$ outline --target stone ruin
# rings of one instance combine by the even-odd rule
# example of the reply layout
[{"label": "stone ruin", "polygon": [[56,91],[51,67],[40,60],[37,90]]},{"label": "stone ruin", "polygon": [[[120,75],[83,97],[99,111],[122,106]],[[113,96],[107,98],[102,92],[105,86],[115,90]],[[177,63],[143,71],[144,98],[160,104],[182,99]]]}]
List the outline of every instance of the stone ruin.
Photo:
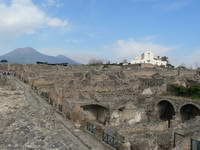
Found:
[{"label": "stone ruin", "polygon": [[9,65],[7,69],[16,72],[12,75],[27,84],[39,95],[57,110],[61,114],[63,115],[63,119],[69,119],[73,121],[77,127],[84,130],[94,136],[102,142],[117,150],[184,150],[190,150],[190,143],[191,139],[200,140],[200,100],[186,97],[178,97],[173,95],[168,92],[168,85],[175,84],[185,86],[192,83],[200,83],[200,75],[198,70],[163,68],[142,68],[134,65],[124,66],[102,65],[92,66],[88,65],[70,66],[54,66],[42,64],[40,65]]}]

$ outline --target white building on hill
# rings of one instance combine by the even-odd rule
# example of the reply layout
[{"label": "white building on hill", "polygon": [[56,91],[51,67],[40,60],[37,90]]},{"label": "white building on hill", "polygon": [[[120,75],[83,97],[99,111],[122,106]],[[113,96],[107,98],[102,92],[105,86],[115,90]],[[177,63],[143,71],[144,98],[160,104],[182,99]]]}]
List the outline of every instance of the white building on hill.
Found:
[{"label": "white building on hill", "polygon": [[144,52],[141,56],[135,57],[135,59],[131,61],[131,64],[149,64],[161,66],[167,66],[168,61],[167,63],[167,61],[163,61],[160,56],[154,56],[154,55],[151,51],[148,51]]}]

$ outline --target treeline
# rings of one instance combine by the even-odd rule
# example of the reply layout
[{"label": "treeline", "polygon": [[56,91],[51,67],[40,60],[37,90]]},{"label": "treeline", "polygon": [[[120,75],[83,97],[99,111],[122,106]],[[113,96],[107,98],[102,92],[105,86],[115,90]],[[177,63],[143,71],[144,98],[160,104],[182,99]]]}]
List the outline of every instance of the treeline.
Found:
[{"label": "treeline", "polygon": [[8,63],[8,61],[4,59],[2,60],[0,60],[0,63]]},{"label": "treeline", "polygon": [[40,61],[36,62],[36,64],[40,64],[51,65],[57,65],[64,66],[68,66],[68,63],[54,63],[42,62],[38,62]]},{"label": "treeline", "polygon": [[174,84],[170,85],[168,85],[168,92],[170,92],[170,94],[177,96],[185,97],[196,98],[200,98],[200,84],[192,85],[189,87],[185,87],[180,85]]}]

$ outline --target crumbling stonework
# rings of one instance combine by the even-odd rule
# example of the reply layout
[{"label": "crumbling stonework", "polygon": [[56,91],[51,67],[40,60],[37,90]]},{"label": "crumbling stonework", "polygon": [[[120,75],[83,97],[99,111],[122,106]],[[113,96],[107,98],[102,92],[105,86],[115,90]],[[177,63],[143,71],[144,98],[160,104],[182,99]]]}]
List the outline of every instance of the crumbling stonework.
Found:
[{"label": "crumbling stonework", "polygon": [[[190,84],[199,83],[200,77],[196,70],[160,68],[148,68],[136,66],[116,66],[108,65],[90,66],[84,65],[63,67],[65,66],[35,65],[10,65],[9,69],[16,72],[16,78],[21,80],[29,85],[34,91],[51,105],[58,112],[65,118],[73,120],[78,128],[82,128],[90,132],[101,141],[114,148],[120,150],[141,150],[145,149],[160,150],[171,150],[173,147],[173,132],[179,132],[188,121],[193,120],[200,115],[197,110],[200,110],[200,101],[197,99],[192,99],[172,96],[167,91],[168,84],[177,84],[186,86]],[[192,130],[188,129],[188,131],[192,135],[186,135],[184,140],[189,139],[193,136]],[[195,123],[195,128],[199,128],[199,124]],[[188,112],[188,107],[192,110]],[[165,136],[166,140],[162,140]],[[177,148],[181,143],[176,146]]]},{"label": "crumbling stonework", "polygon": [[30,88],[30,87],[19,81],[9,76],[0,76],[0,140],[0,150],[31,150],[35,149],[40,150],[89,150],[93,149],[102,150],[110,150],[110,148],[100,143],[92,137],[85,133],[80,130],[77,131],[75,127],[70,121],[66,121],[58,114],[57,114],[55,109],[49,105],[41,98],[34,93]]}]

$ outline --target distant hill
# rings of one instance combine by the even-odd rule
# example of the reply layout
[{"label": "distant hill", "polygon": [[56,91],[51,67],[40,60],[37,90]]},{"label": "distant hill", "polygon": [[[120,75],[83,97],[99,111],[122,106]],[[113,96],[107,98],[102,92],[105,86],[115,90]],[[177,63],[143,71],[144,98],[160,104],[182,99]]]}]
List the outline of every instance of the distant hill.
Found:
[{"label": "distant hill", "polygon": [[4,55],[0,56],[0,60],[6,59],[10,63],[27,64],[34,64],[38,61],[52,63],[62,63],[75,64],[79,64],[79,63],[69,58],[62,55],[54,56],[49,56],[41,53],[34,49],[30,47],[26,47],[24,48],[19,48],[12,51]]}]

